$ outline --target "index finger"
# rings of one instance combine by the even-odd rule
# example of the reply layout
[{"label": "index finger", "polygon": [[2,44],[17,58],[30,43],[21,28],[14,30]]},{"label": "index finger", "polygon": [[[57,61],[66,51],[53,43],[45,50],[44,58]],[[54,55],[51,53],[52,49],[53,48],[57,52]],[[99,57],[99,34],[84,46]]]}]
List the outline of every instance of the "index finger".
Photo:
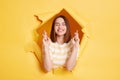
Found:
[{"label": "index finger", "polygon": [[78,35],[78,30],[76,30],[75,35],[77,35],[78,37],[79,33]]},{"label": "index finger", "polygon": [[45,36],[47,34],[46,30],[44,30],[43,33]]}]

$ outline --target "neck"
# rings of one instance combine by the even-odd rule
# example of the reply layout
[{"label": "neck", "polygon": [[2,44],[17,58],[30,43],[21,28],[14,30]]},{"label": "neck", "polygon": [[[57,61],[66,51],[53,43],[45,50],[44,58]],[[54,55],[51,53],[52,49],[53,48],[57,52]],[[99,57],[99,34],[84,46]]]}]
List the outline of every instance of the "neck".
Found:
[{"label": "neck", "polygon": [[57,43],[62,44],[64,43],[64,36],[57,36]]}]

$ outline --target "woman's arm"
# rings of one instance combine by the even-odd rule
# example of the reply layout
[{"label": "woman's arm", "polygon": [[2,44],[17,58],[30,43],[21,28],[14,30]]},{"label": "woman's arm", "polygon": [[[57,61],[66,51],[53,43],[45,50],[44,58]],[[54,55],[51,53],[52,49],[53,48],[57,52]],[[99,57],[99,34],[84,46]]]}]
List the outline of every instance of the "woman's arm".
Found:
[{"label": "woman's arm", "polygon": [[67,70],[71,71],[74,67],[75,67],[78,53],[79,46],[78,45],[74,45],[71,50],[69,54],[69,56],[66,62],[66,66]]},{"label": "woman's arm", "polygon": [[80,40],[78,36],[78,31],[76,31],[74,36],[72,40],[71,38],[71,44],[72,42],[71,46],[71,50],[69,54],[69,56],[66,62],[66,66],[67,70],[71,71],[74,67],[75,67],[78,53],[79,47],[79,42]]},{"label": "woman's arm", "polygon": [[52,63],[49,52],[48,51],[48,47],[45,47],[44,45],[43,50],[43,63],[44,69],[48,72],[50,72],[52,69]]}]

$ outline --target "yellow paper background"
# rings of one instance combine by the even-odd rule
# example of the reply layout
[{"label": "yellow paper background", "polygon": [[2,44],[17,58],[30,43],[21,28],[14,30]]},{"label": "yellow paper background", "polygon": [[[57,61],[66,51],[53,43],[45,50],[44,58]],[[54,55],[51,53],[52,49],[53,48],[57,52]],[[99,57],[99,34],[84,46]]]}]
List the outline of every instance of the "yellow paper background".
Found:
[{"label": "yellow paper background", "polygon": [[[65,79],[74,80],[72,79],[81,80],[120,80],[120,27],[120,4],[119,6],[120,1],[118,0],[76,0],[72,1],[68,0],[50,0],[52,1],[47,0],[41,1],[43,0],[9,0],[1,0],[0,3],[0,80],[48,80],[46,79],[53,80],[67,80]],[[74,72],[73,74],[69,73],[65,75],[63,74],[54,74],[54,75],[50,73],[46,74],[42,73],[40,69],[39,63],[35,56],[34,55],[30,53],[26,53],[24,49],[25,44],[31,42],[33,37],[31,36],[32,34],[32,30],[37,27],[38,27],[39,23],[33,15],[38,14],[42,12],[47,12],[54,11],[65,7],[69,7],[75,10],[77,14],[79,14],[88,20],[90,27],[89,25],[90,38],[82,54],[83,54],[80,58],[79,67],[78,71]]]}]

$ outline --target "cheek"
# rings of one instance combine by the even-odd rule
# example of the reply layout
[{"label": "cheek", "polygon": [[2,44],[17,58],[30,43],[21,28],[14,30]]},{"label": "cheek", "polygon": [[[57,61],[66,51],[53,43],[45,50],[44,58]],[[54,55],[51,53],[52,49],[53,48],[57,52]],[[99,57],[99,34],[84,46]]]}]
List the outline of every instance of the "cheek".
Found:
[{"label": "cheek", "polygon": [[67,31],[67,27],[63,28],[66,30],[64,31]]},{"label": "cheek", "polygon": [[57,31],[58,27],[56,25],[54,28],[55,33]]}]

